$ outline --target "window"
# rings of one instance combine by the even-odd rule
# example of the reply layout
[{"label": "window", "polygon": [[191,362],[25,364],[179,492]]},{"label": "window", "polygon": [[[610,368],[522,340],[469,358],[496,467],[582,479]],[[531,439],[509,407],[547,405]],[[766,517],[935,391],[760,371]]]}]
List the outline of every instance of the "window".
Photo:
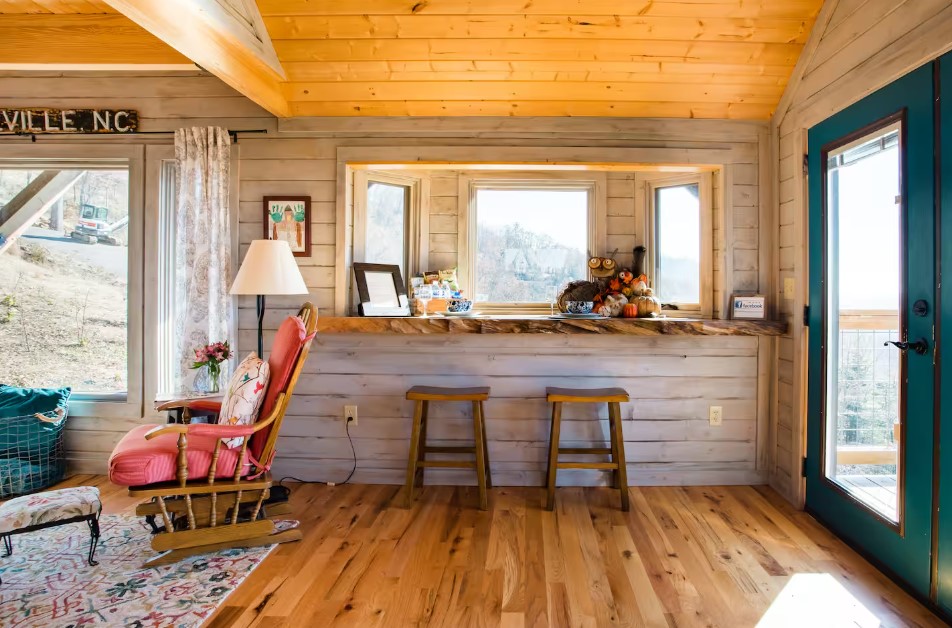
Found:
[{"label": "window", "polygon": [[677,309],[669,308],[668,315],[681,311],[686,315],[710,317],[712,313],[713,291],[712,283],[713,249],[711,191],[711,174],[695,174],[686,176],[647,179],[646,183],[648,251],[647,270],[652,287],[663,303],[675,305]]},{"label": "window", "polygon": [[408,266],[406,237],[408,229],[410,187],[377,181],[369,181],[367,188],[367,201],[366,210],[367,234],[364,258],[369,263],[396,264],[400,266],[402,274],[405,278]]},{"label": "window", "polygon": [[425,179],[386,172],[356,171],[354,179],[355,193],[354,234],[354,260],[360,262],[399,265],[404,280],[408,282],[413,273],[426,268],[426,253],[425,238],[421,238],[421,224],[427,187]]},{"label": "window", "polygon": [[463,183],[469,187],[468,208],[461,215],[459,244],[461,284],[469,295],[484,308],[506,310],[547,309],[567,282],[589,276],[587,262],[590,251],[598,250],[595,207],[598,187],[595,180],[553,178],[549,176],[532,179],[488,179],[471,178]]},{"label": "window", "polygon": [[131,158],[87,159],[22,159],[0,158],[0,231],[7,239],[0,247],[0,382],[27,387],[70,386],[73,390],[73,413],[82,414],[96,403],[98,416],[141,414],[141,214],[141,164],[136,149],[118,148],[115,152]]}]

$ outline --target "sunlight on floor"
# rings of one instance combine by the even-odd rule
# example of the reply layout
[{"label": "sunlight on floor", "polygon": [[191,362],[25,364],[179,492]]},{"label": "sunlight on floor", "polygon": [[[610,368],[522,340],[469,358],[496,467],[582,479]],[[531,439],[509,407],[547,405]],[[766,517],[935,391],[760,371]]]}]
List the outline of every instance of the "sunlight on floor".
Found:
[{"label": "sunlight on floor", "polygon": [[830,574],[818,573],[805,573],[794,575],[776,598],[758,624],[758,628],[770,628],[811,626],[811,628],[852,626],[874,628],[881,625],[880,620]]}]

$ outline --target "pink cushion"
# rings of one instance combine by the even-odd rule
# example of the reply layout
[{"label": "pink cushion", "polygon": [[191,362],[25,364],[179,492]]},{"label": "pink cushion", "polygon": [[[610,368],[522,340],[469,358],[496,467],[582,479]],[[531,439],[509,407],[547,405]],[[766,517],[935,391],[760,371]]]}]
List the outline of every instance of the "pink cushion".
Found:
[{"label": "pink cushion", "polygon": [[[281,325],[275,337],[268,360],[270,371],[270,379],[267,392],[258,419],[266,419],[274,408],[279,394],[286,391],[293,370],[298,357],[305,343],[306,335],[306,328],[303,321],[295,316],[287,318]],[[256,459],[260,457],[270,432],[270,426],[252,436],[250,446],[252,454]]]},{"label": "pink cushion", "polygon": [[[128,432],[115,447],[109,461],[109,479],[118,486],[139,486],[176,480],[177,457],[178,453],[177,445],[178,435],[173,433],[160,436],[151,440],[145,440],[145,434],[157,425],[141,425]],[[189,479],[196,480],[207,479],[216,437],[194,433],[188,437],[187,459]],[[216,478],[233,477],[240,450],[221,447]],[[242,471],[243,475],[249,474],[250,466],[246,460]]]}]

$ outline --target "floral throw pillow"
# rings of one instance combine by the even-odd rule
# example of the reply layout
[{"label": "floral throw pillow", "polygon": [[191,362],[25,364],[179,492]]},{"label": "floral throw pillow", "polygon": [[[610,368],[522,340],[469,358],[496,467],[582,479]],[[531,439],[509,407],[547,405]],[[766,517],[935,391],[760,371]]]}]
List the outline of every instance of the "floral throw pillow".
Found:
[{"label": "floral throw pillow", "polygon": [[[257,419],[262,402],[266,393],[270,375],[269,365],[253,352],[242,361],[234,373],[225,392],[220,412],[218,423],[233,425],[249,425],[254,423]],[[242,444],[243,436],[224,440],[225,445],[230,448],[238,447]]]}]

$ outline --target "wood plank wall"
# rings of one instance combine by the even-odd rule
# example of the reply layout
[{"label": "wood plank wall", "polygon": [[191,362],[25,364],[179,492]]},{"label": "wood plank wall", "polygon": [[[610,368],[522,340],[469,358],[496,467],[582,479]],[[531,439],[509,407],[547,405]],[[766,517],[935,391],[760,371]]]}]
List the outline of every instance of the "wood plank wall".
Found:
[{"label": "wood plank wall", "polygon": [[778,285],[781,291],[785,279],[794,279],[796,287],[794,299],[779,299],[781,313],[790,321],[790,334],[780,339],[776,373],[777,407],[774,413],[776,441],[770,470],[771,484],[794,503],[803,503],[803,487],[799,472],[799,462],[805,447],[803,435],[806,421],[805,342],[806,335],[801,316],[807,290],[807,187],[801,164],[807,149],[806,129],[952,48],[952,6],[945,0],[828,0],[819,18],[805,57],[801,59],[802,79],[793,81],[773,121],[778,140],[778,212],[779,218]]},{"label": "wood plank wall", "polygon": [[[400,482],[406,457],[409,409],[402,392],[412,384],[490,384],[495,397],[487,406],[494,472],[500,484],[538,484],[541,480],[548,412],[542,397],[545,385],[624,385],[635,399],[624,408],[626,445],[634,484],[756,483],[765,480],[765,464],[758,462],[757,449],[768,421],[757,400],[769,383],[760,340],[753,338],[618,339],[613,338],[325,336],[319,339],[295,396],[280,442],[275,470],[309,479],[341,480],[349,469],[350,452],[341,417],[343,404],[357,403],[361,420],[351,429],[359,462],[356,482]],[[163,130],[198,124],[219,124],[233,129],[268,128],[268,136],[243,136],[240,141],[240,238],[243,253],[250,241],[261,236],[261,197],[270,194],[309,195],[312,199],[312,257],[298,260],[313,300],[325,314],[334,310],[337,150],[345,146],[498,146],[645,147],[730,149],[742,158],[733,166],[728,205],[715,210],[729,213],[730,232],[717,233],[719,292],[763,289],[757,273],[766,250],[757,246],[760,219],[758,145],[767,127],[759,123],[682,120],[515,119],[303,120],[277,121],[210,76],[87,76],[0,75],[0,106],[117,106],[139,109],[142,130]],[[71,464],[75,470],[102,472],[111,449],[125,430],[144,420],[71,417],[66,437]],[[452,174],[435,178],[431,188],[433,213],[446,216],[431,234],[431,260],[450,259],[456,236],[450,233],[458,206]],[[632,247],[634,234],[633,178],[622,172],[610,178],[608,213],[619,226],[615,235],[619,248]],[[567,413],[566,438],[580,443],[601,442],[605,433],[604,414],[576,408]],[[449,441],[468,435],[463,408],[451,406],[434,410],[433,435]],[[250,350],[255,344],[254,302],[241,300],[239,349]],[[266,342],[281,319],[299,303],[298,298],[270,298]],[[144,139],[98,138],[39,139],[45,144],[61,141],[171,141],[160,136]],[[707,423],[708,405],[724,406],[724,426],[712,429]],[[564,476],[567,483],[590,484],[604,481],[596,471]],[[443,481],[468,481],[449,472]]]}]

